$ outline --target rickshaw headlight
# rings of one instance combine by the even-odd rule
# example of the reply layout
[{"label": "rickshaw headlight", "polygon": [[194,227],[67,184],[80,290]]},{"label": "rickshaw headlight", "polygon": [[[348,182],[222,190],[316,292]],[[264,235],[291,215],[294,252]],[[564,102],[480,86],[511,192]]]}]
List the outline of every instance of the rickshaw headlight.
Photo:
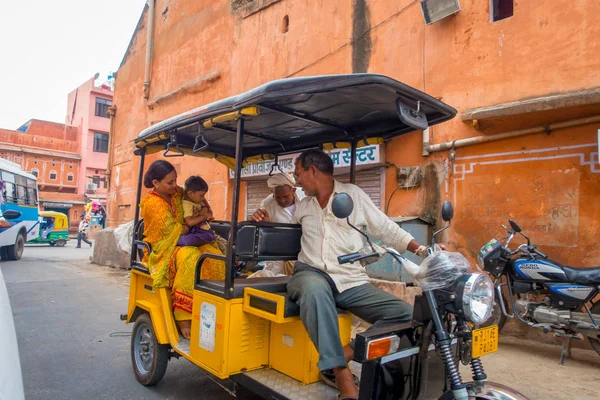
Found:
[{"label": "rickshaw headlight", "polygon": [[494,291],[493,284],[489,277],[485,274],[474,273],[464,277],[468,277],[465,282],[462,288],[462,295],[458,292],[460,298],[464,316],[471,322],[477,325],[484,323],[489,319],[492,313],[494,301]]}]

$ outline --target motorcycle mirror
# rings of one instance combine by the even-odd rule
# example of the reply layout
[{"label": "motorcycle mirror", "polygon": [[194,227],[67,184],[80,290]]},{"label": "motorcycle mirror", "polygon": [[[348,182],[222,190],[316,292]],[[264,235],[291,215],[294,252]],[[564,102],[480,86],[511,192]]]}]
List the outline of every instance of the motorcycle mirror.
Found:
[{"label": "motorcycle mirror", "polygon": [[454,213],[453,207],[451,202],[449,201],[444,201],[443,205],[442,206],[442,217],[445,222],[448,222],[452,220]]},{"label": "motorcycle mirror", "polygon": [[13,219],[19,219],[17,218],[21,217],[21,212],[14,210],[5,210],[2,215],[6,220]]},{"label": "motorcycle mirror", "polygon": [[334,196],[332,203],[332,212],[336,217],[341,219],[349,217],[352,213],[353,209],[353,201],[351,197],[346,193],[340,193]]},{"label": "motorcycle mirror", "polygon": [[509,223],[511,227],[515,232],[519,233],[521,232],[521,228],[517,225],[517,223],[510,219],[509,222]]}]

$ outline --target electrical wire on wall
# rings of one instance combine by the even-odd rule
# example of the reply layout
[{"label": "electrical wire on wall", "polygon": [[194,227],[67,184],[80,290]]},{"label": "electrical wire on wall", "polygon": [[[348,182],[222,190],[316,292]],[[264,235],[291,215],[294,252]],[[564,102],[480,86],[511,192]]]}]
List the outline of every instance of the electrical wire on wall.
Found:
[{"label": "electrical wire on wall", "polygon": [[419,167],[408,167],[409,171],[407,175],[400,176],[400,169],[395,163],[387,162],[385,167],[389,167],[393,166],[396,170],[396,174],[395,174],[398,184],[392,192],[387,200],[386,205],[384,211],[386,215],[388,215],[389,209],[390,204],[393,197],[397,191],[401,188],[405,188],[406,192],[407,192],[414,188],[419,187],[422,179],[421,170]]}]

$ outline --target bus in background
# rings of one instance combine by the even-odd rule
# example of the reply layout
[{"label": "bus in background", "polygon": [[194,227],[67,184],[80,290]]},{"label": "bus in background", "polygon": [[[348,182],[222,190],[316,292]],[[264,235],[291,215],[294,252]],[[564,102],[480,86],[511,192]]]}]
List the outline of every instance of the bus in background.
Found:
[{"label": "bus in background", "polygon": [[37,180],[36,176],[23,171],[19,165],[4,159],[0,158],[0,256],[2,260],[20,260],[26,242],[37,237],[39,232],[38,209],[38,199]]}]

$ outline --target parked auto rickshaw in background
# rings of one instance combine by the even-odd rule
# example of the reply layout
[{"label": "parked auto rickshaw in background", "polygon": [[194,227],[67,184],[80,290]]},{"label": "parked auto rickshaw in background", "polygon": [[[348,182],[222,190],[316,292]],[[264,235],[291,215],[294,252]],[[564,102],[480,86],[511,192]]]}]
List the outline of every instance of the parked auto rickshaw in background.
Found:
[{"label": "parked auto rickshaw in background", "polygon": [[[277,162],[279,156],[316,148],[347,147],[350,151],[350,181],[355,182],[357,152],[360,148],[449,120],[455,116],[456,110],[436,99],[411,87],[384,76],[369,74],[353,74],[295,78],[273,81],[245,93],[209,104],[155,124],[141,132],[135,143],[140,162],[136,204],[140,203],[145,156],[160,152],[166,157],[193,156],[214,158],[234,170],[233,200],[230,221],[216,221],[210,225],[221,236],[228,239],[227,255],[203,253],[196,264],[190,341],[179,335],[172,311],[171,289],[154,286],[149,266],[144,261],[153,248],[144,241],[143,221],[136,206],[131,263],[131,275],[128,309],[120,318],[128,323],[134,323],[131,342],[131,359],[136,379],[143,385],[154,385],[164,376],[170,357],[183,357],[218,378],[230,380],[268,399],[337,399],[339,392],[321,382],[317,362],[319,357],[299,316],[299,307],[287,294],[286,285],[291,277],[235,278],[235,264],[241,261],[297,260],[301,247],[302,226],[268,222],[240,222],[241,172],[246,162],[268,158]],[[433,380],[427,374],[428,360],[439,353],[443,367],[437,376],[441,384],[435,396],[441,399],[526,399],[512,389],[487,381],[480,357],[497,350],[497,327],[471,330],[471,324],[479,322],[471,312],[463,313],[461,304],[470,305],[474,301],[473,287],[490,280],[485,275],[471,272],[467,271],[442,290],[424,290],[424,295],[416,297],[413,322],[357,334],[354,360],[361,367],[359,400],[386,398],[401,399],[420,399]],[[210,258],[224,261],[227,266],[223,281],[201,279],[203,262]],[[341,311],[338,315],[340,338],[343,345],[350,342],[352,315]],[[473,381],[464,383],[458,370],[458,359],[473,368]],[[406,367],[390,378],[386,366],[393,361],[403,362]],[[492,289],[481,295],[490,305],[479,304],[478,311],[485,313],[494,301]],[[343,204],[344,213],[334,213],[340,219],[352,214],[352,205]],[[452,215],[451,205],[446,204],[442,214],[448,225]],[[458,357],[453,353],[452,346],[460,348]]]},{"label": "parked auto rickshaw in background", "polygon": [[68,237],[69,231],[69,223],[68,218],[65,214],[53,211],[39,211],[39,221],[40,225],[39,234],[37,238],[29,241],[28,243],[47,243],[51,246],[63,247],[69,239]]}]

